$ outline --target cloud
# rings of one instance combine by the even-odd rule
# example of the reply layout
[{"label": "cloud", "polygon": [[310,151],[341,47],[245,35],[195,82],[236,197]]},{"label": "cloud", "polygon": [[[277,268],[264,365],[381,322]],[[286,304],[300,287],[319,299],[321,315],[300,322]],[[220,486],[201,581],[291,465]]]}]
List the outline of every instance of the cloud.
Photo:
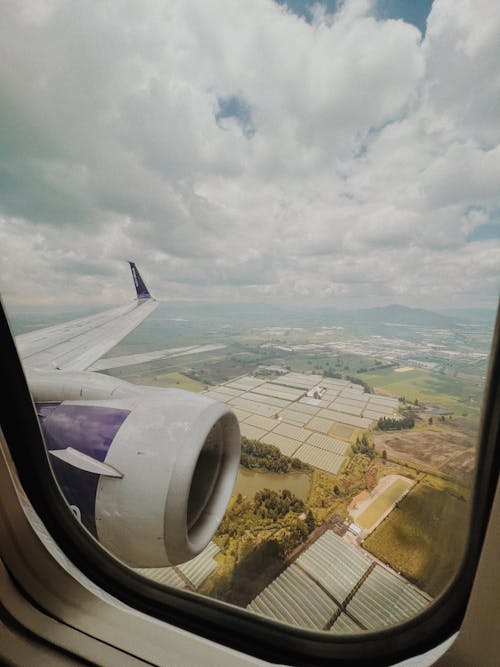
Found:
[{"label": "cloud", "polygon": [[135,258],[157,294],[175,298],[270,301],[351,306],[392,302],[424,306],[494,304],[498,298],[500,251],[496,238],[473,231],[492,223],[500,206],[500,146],[499,105],[500,15],[486,2],[434,0],[425,36],[411,23],[384,17],[372,1],[350,0],[306,13],[308,20],[271,0],[194,2],[100,3],[94,6],[41,1],[5,3],[0,31],[0,87],[0,284],[9,304],[97,300],[103,303],[130,297],[124,260]]}]

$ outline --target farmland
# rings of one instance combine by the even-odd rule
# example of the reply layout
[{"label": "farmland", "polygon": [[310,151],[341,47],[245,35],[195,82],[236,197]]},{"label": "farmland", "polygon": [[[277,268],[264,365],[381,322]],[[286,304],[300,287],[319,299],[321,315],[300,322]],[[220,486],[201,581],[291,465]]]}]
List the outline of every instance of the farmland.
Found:
[{"label": "farmland", "polygon": [[356,517],[356,523],[362,528],[369,529],[377,522],[408,489],[411,483],[408,479],[401,478],[394,481],[363,511]]},{"label": "farmland", "polygon": [[444,589],[459,565],[463,546],[467,535],[468,503],[442,481],[440,489],[425,479],[418,483],[364,542],[365,548],[431,595],[437,595]]},{"label": "farmland", "polygon": [[[292,563],[299,563],[282,580],[291,587],[302,585],[305,576],[300,553],[334,521],[337,530],[345,518],[372,532],[363,547],[429,593],[439,594],[458,562],[460,543],[466,533],[466,490],[473,473],[484,364],[472,365],[466,349],[446,357],[451,338],[447,334],[426,330],[424,342],[419,327],[397,330],[407,338],[391,338],[390,328],[355,326],[325,328],[305,319],[282,326],[267,311],[259,318],[230,318],[221,312],[206,321],[190,312],[177,312],[178,319],[166,318],[160,322],[167,336],[146,335],[146,349],[205,343],[225,344],[224,350],[213,350],[197,355],[167,358],[108,371],[113,375],[139,383],[201,391],[233,408],[246,438],[277,446],[281,453],[313,465],[313,472],[289,473],[252,472],[252,484],[238,487],[215,541],[220,550],[210,563],[210,572],[198,589],[204,594],[238,604],[246,604]],[[314,626],[339,632],[347,623],[353,632],[380,622],[365,616],[365,606],[371,607],[371,585],[377,590],[390,585],[379,577],[378,564],[361,588],[363,592],[344,611],[333,602],[327,618],[318,619]],[[267,487],[278,493],[286,487],[303,502],[310,527],[294,511],[277,518],[257,507],[254,494]],[[376,421],[410,405],[416,426],[411,430],[383,431],[376,428]],[[376,484],[393,475],[403,476],[417,483],[402,500],[400,484],[382,484],[380,497],[369,496]],[[317,403],[302,395],[320,381],[327,390]],[[365,435],[376,447],[361,453],[352,446]],[[356,516],[347,509],[364,492],[373,504],[360,503]],[[141,351],[133,338],[124,342],[120,353]],[[352,384],[355,377],[376,391],[372,394]],[[298,602],[295,622],[306,625]],[[407,405],[390,400],[382,396],[405,397]],[[430,351],[423,349],[429,341],[438,345]],[[342,451],[334,450],[335,441],[342,441]],[[441,407],[454,414],[442,417]]]},{"label": "farmland", "polygon": [[150,376],[142,376],[137,380],[137,384],[142,384],[150,386],[156,386],[180,389],[195,392],[199,392],[205,389],[205,385],[178,372],[171,372],[169,373],[161,373]]},{"label": "farmland", "polygon": [[470,483],[471,476],[474,468],[478,433],[478,423],[464,418],[455,418],[444,425],[427,425],[412,432],[382,433],[374,435],[375,449],[380,453],[385,450],[387,454],[391,459],[411,462],[422,468],[437,470],[454,477],[466,484]]},{"label": "farmland", "polygon": [[462,379],[456,379],[450,376],[421,369],[415,369],[402,373],[391,368],[380,370],[376,372],[363,373],[359,376],[373,387],[396,396],[403,396],[408,400],[413,402],[417,400],[421,403],[428,403],[435,404],[453,411],[458,414],[467,413],[473,415],[478,415],[482,393],[482,388],[478,382],[466,382]]},{"label": "farmland", "polygon": [[332,531],[328,530],[302,552],[299,558],[286,569],[258,595],[247,606],[253,612],[302,627],[320,630],[331,630],[336,633],[360,633],[364,630],[375,630],[385,626],[398,623],[416,614],[427,606],[428,599],[399,577],[373,561],[358,548],[350,545]]}]

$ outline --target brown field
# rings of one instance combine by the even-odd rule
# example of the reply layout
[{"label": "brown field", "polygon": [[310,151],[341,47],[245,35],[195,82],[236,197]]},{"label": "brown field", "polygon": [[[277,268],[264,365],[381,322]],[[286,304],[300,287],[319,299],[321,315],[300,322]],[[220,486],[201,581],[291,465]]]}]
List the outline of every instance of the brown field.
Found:
[{"label": "brown field", "polygon": [[414,431],[387,432],[374,435],[374,441],[377,451],[381,452],[385,449],[389,457],[395,458],[432,468],[451,475],[461,477],[469,477],[474,468],[477,438],[472,429],[466,426],[462,428],[453,428],[441,429],[436,426]]}]

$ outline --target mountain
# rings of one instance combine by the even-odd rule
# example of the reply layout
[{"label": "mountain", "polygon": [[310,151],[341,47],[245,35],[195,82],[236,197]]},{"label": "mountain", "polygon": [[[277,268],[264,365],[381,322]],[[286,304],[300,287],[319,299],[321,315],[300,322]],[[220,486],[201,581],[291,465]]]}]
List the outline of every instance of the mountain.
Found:
[{"label": "mountain", "polygon": [[393,305],[348,311],[350,321],[359,323],[380,324],[389,323],[407,325],[425,326],[439,328],[448,328],[455,325],[455,319],[451,317],[428,310],[419,308],[411,308],[404,306],[393,304]]},{"label": "mountain", "polygon": [[462,321],[466,322],[485,323],[491,324],[493,326],[495,322],[496,314],[496,309],[478,308],[458,308],[454,309],[448,309],[440,310],[440,313],[446,316],[451,317],[458,322]]},{"label": "mountain", "polygon": [[232,303],[220,304],[214,303],[172,302],[167,305],[170,314],[180,314],[194,319],[203,318],[210,318],[231,320],[238,323],[249,322],[254,326],[267,326],[280,325],[287,326],[307,325],[311,326],[331,323],[342,324],[367,324],[376,325],[390,323],[395,324],[441,328],[448,328],[455,325],[454,318],[432,311],[396,305],[363,309],[343,310],[334,308],[312,307],[307,308],[285,304],[280,306],[260,303]]}]

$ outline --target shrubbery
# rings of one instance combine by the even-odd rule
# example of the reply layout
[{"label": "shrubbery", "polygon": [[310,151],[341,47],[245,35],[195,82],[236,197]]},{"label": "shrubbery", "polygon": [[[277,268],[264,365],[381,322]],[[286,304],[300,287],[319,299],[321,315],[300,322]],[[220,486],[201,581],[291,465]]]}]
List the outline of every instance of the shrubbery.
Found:
[{"label": "shrubbery", "polygon": [[240,464],[247,469],[264,469],[272,472],[285,473],[293,471],[307,471],[312,470],[310,466],[296,458],[289,457],[282,454],[276,446],[264,444],[254,440],[250,440],[242,436],[241,441],[242,448]]},{"label": "shrubbery", "polygon": [[386,431],[387,430],[395,430],[410,429],[414,428],[415,422],[414,416],[408,415],[400,419],[391,418],[387,417],[383,417],[379,419],[377,425],[378,429]]},{"label": "shrubbery", "polygon": [[355,454],[363,454],[367,456],[372,459],[376,455],[375,451],[375,447],[373,443],[370,443],[366,435],[364,433],[361,439],[358,437],[354,445],[352,445],[352,452]]},{"label": "shrubbery", "polygon": [[356,384],[362,386],[365,392],[368,393],[373,393],[371,388],[368,384],[368,383],[361,379],[357,377],[353,376],[347,376],[347,374],[345,379],[353,384]]}]

